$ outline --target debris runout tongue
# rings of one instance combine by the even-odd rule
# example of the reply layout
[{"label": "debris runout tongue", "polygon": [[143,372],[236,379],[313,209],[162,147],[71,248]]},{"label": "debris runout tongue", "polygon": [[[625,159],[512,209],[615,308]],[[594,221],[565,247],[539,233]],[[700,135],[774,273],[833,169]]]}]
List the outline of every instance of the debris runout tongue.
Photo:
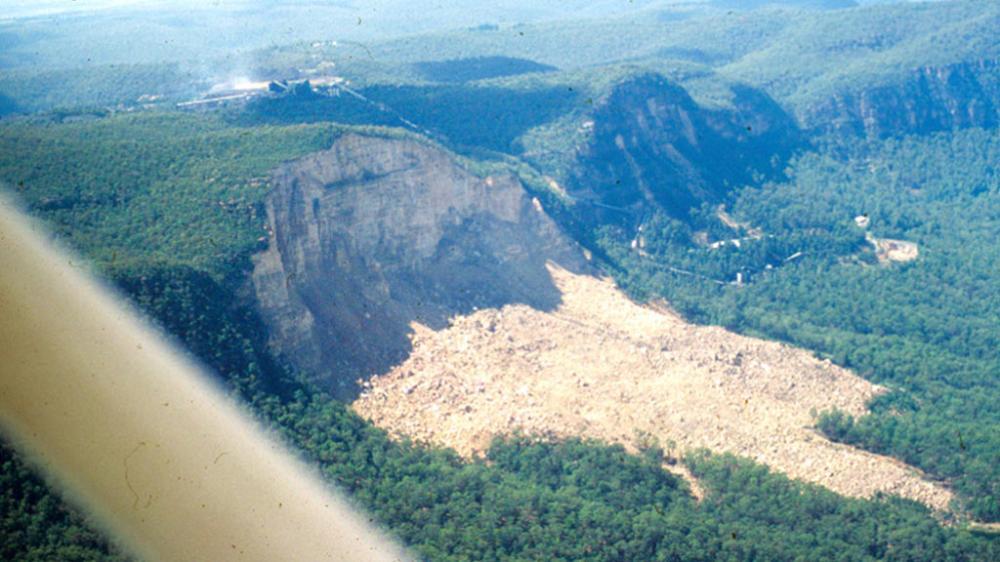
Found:
[{"label": "debris runout tongue", "polygon": [[353,407],[364,417],[396,434],[448,447],[468,457],[484,452],[495,435],[526,434],[561,437],[581,436],[636,449],[642,435],[655,436],[673,455],[700,448],[746,456],[800,480],[820,484],[846,496],[870,497],[880,492],[900,495],[945,510],[953,497],[948,489],[920,477],[917,470],[898,461],[827,440],[813,429],[814,413],[836,408],[856,416],[865,414],[867,402],[884,389],[805,351],[782,344],[739,335],[718,327],[693,325],[663,306],[642,306],[629,300],[612,282],[549,266],[551,274],[562,295],[559,307],[548,311],[517,304],[452,318],[451,325],[438,331],[414,324],[413,350],[408,359],[384,375],[371,379]]},{"label": "debris runout tongue", "polygon": [[408,557],[253,424],[188,362],[86,275],[73,258],[52,249],[0,199],[0,421],[12,440],[72,498],[84,505],[127,548],[147,560],[396,560]]}]

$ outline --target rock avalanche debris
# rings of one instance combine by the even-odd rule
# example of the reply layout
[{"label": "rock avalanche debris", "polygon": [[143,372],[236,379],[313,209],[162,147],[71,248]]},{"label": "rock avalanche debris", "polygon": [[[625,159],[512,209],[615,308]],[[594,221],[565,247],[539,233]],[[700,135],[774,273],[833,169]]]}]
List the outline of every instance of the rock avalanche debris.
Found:
[{"label": "rock avalanche debris", "polygon": [[814,430],[814,413],[836,408],[854,415],[864,415],[866,402],[884,389],[828,362],[783,344],[737,335],[721,328],[691,325],[664,306],[641,306],[631,301],[610,282],[550,266],[550,271],[563,296],[559,307],[548,313],[521,304],[483,310],[454,318],[450,326],[436,332],[414,323],[413,352],[405,362],[375,379],[352,405],[362,416],[400,436],[451,447],[468,458],[484,451],[494,436],[514,433],[595,438],[634,450],[635,435],[646,434],[675,445],[678,452],[701,447],[754,459],[796,479],[816,483],[847,496],[870,497],[880,492],[914,499],[936,509],[946,509],[953,494],[940,485],[921,478],[917,470],[895,460],[828,441]]}]

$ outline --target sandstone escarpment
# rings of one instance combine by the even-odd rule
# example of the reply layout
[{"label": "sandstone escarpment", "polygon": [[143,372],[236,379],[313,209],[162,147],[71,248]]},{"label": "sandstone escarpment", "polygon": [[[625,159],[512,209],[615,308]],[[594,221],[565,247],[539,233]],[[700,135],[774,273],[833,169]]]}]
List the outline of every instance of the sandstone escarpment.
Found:
[{"label": "sandstone escarpment", "polygon": [[369,377],[353,407],[372,422],[399,435],[452,447],[466,456],[483,450],[493,436],[522,431],[533,434],[591,437],[632,446],[638,435],[655,435],[675,453],[701,447],[748,456],[802,480],[819,483],[846,495],[869,496],[877,492],[897,493],[943,509],[952,496],[896,461],[830,442],[812,430],[814,412],[835,407],[859,416],[879,388],[850,373],[788,346],[732,334],[720,328],[693,326],[669,311],[635,305],[611,283],[592,276],[579,248],[569,241],[513,176],[478,177],[461,168],[449,153],[423,142],[348,134],[335,141],[330,149],[290,163],[273,172],[267,209],[272,233],[268,249],[254,258],[253,286],[276,351],[341,397],[353,396],[357,377]]},{"label": "sandstone escarpment", "polygon": [[271,234],[268,249],[254,258],[253,287],[275,351],[339,395],[352,395],[353,380],[380,372],[405,359],[410,349],[410,322],[441,328],[452,315],[519,302],[541,309],[557,307],[560,296],[544,266],[549,259],[575,270],[587,267],[581,253],[561,232],[514,176],[478,177],[459,166],[449,153],[423,142],[348,134],[335,141],[330,149],[287,164],[271,174],[272,191],[266,203]]},{"label": "sandstone escarpment", "polygon": [[979,60],[943,66],[926,66],[915,69],[897,83],[838,95],[804,113],[802,119],[808,128],[879,138],[909,134],[919,134],[976,127],[993,128],[1000,125],[1000,60]]},{"label": "sandstone escarpment", "polygon": [[707,109],[698,105],[683,88],[658,75],[645,75],[632,78],[614,87],[606,97],[598,102],[585,123],[586,139],[578,148],[566,184],[568,193],[589,208],[595,223],[621,223],[653,211],[660,211],[678,218],[686,218],[691,210],[706,202],[717,203],[724,200],[732,189],[752,182],[755,177],[769,177],[781,171],[793,151],[803,144],[795,122],[771,99],[759,91],[743,86],[733,88],[732,107],[724,110]]}]

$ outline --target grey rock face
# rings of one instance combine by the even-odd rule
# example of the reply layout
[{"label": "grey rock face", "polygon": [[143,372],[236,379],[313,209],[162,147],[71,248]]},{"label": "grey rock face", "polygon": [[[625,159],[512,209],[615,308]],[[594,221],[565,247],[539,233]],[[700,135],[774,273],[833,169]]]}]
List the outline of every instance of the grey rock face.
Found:
[{"label": "grey rock face", "polygon": [[658,210],[682,219],[703,203],[719,203],[732,189],[752,182],[756,176],[771,177],[779,173],[790,156],[803,143],[794,120],[762,92],[746,87],[734,87],[733,107],[725,110],[711,110],[698,106],[685,90],[661,76],[651,74],[633,78],[617,86],[592,114],[592,132],[586,144],[578,148],[576,160],[566,186],[570,194],[582,202],[594,206],[591,221],[598,223],[628,223],[651,211]]},{"label": "grey rock face", "polygon": [[879,138],[909,134],[921,134],[974,127],[992,128],[1000,125],[1000,60],[980,60],[953,65],[920,67],[912,71],[907,79],[898,84],[888,85],[836,96],[803,116],[807,126],[812,128]]},{"label": "grey rock face", "polygon": [[582,271],[588,267],[579,248],[569,241],[513,176],[479,178],[460,167],[446,151],[418,142],[345,134],[330,149],[282,166],[270,178],[273,188],[266,205],[272,234],[268,249],[254,258],[253,287],[262,314],[269,326],[272,346],[287,360],[341,396],[352,396],[355,379],[383,372],[406,357],[410,349],[411,321],[441,329],[453,315],[516,302],[547,310],[559,304],[560,296],[545,266],[552,259],[569,270]]}]

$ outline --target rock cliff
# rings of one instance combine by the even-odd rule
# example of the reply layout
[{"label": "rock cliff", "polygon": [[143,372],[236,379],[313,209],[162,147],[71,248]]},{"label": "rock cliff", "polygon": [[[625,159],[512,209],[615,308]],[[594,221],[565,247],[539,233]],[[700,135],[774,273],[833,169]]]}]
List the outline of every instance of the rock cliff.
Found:
[{"label": "rock cliff", "polygon": [[839,94],[803,113],[801,118],[805,127],[825,131],[862,135],[872,138],[918,134],[975,127],[992,128],[1000,126],[1000,60],[984,59],[945,66],[925,66],[912,70],[907,77],[895,84]]},{"label": "rock cliff", "polygon": [[464,169],[449,153],[424,141],[353,134],[342,135],[329,149],[286,164],[271,173],[272,190],[266,202],[271,234],[268,249],[254,257],[253,288],[276,351],[341,398],[352,399],[356,411],[392,433],[451,447],[467,456],[482,451],[493,437],[520,431],[531,435],[582,436],[632,446],[637,434],[652,434],[681,452],[702,447],[748,456],[806,481],[819,483],[846,495],[867,497],[879,492],[896,493],[943,509],[951,494],[895,461],[829,442],[809,429],[814,412],[836,407],[858,416],[880,389],[848,372],[783,345],[732,334],[720,328],[692,326],[667,309],[635,305],[609,281],[596,278],[579,248],[569,240],[513,176],[479,177]]},{"label": "rock cliff", "polygon": [[337,139],[328,150],[288,163],[271,174],[272,191],[266,203],[271,235],[267,250],[254,257],[253,289],[271,335],[271,345],[283,357],[344,398],[355,394],[355,379],[383,372],[406,357],[410,349],[411,321],[441,329],[453,315],[519,302],[545,311],[559,305],[560,296],[545,266],[549,259],[577,272],[588,268],[581,252],[558,228],[514,176],[478,177],[462,168],[448,152],[418,140],[382,138],[351,133]]},{"label": "rock cliff", "polygon": [[682,219],[704,202],[721,202],[732,189],[751,182],[759,174],[767,177],[780,172],[790,155],[802,142],[795,121],[765,94],[745,86],[734,87],[732,107],[724,110],[707,109],[698,105],[683,88],[658,75],[652,74],[634,77],[614,87],[606,97],[597,103],[586,125],[589,130],[587,141],[578,148],[566,186],[570,195],[592,207],[593,222],[602,224],[628,221],[649,211],[658,210]]}]

